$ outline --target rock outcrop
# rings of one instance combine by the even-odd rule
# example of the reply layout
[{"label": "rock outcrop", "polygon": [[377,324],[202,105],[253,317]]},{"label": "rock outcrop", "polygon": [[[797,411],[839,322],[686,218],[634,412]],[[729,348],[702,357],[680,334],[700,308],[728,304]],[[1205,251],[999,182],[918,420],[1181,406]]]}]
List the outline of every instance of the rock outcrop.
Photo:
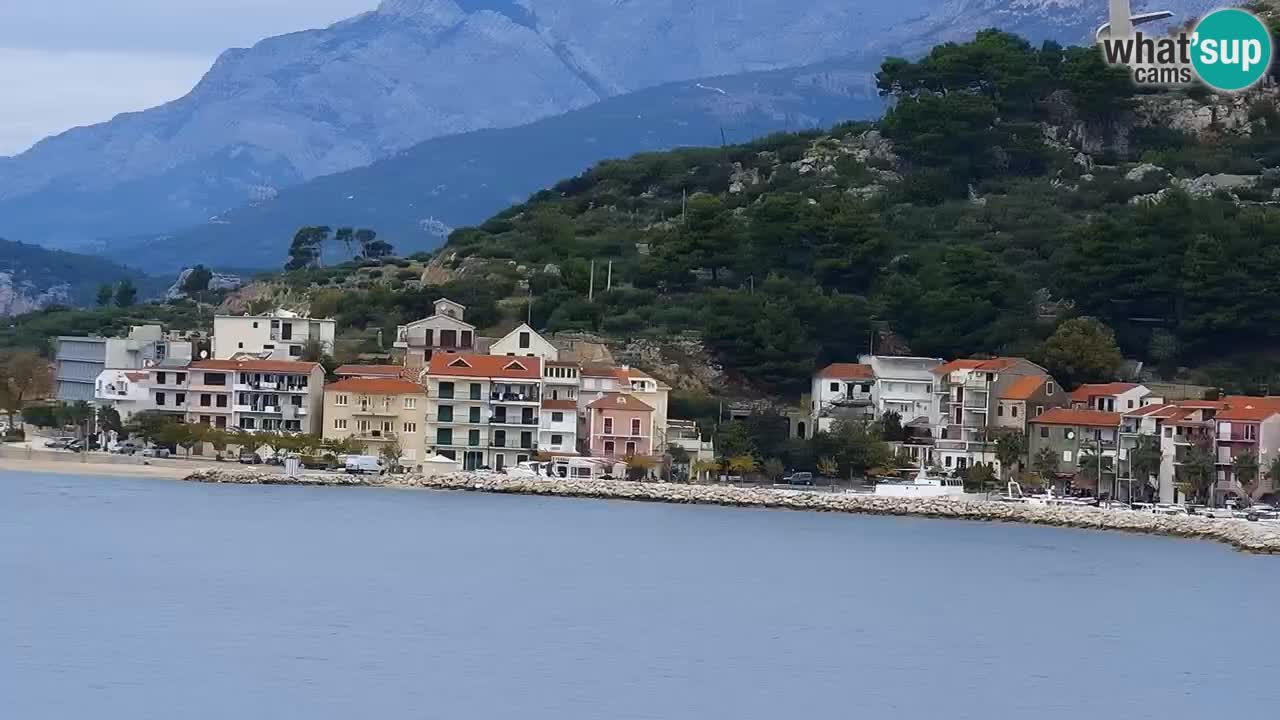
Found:
[{"label": "rock outcrop", "polygon": [[502,475],[459,473],[437,476],[352,476],[340,474],[305,475],[295,479],[273,472],[211,469],[197,471],[185,479],[195,482],[245,484],[289,484],[331,486],[398,487],[691,504],[699,504],[865,514],[910,516],[993,522],[1012,522],[1095,530],[1107,530],[1210,540],[1225,543],[1249,553],[1280,554],[1280,528],[1241,520],[1227,520],[1081,508],[943,499],[909,499],[878,497],[874,495],[712,485],[697,485],[511,477]]}]

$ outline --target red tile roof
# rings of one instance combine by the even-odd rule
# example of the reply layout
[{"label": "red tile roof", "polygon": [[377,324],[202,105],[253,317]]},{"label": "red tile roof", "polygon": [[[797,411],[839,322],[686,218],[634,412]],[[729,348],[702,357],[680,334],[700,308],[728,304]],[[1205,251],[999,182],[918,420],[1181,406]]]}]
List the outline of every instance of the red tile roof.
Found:
[{"label": "red tile roof", "polygon": [[590,409],[611,409],[645,411],[653,411],[652,407],[630,395],[625,393],[607,393],[587,405]]},{"label": "red tile roof", "polygon": [[538,380],[542,377],[540,358],[530,357],[498,356],[463,353],[434,353],[431,358],[428,373],[433,376],[448,377],[466,377],[520,380]]},{"label": "red tile roof", "polygon": [[404,367],[396,365],[369,365],[349,364],[338,367],[334,372],[335,376],[374,377],[401,377]]},{"label": "red tile roof", "polygon": [[993,358],[989,359],[956,359],[943,364],[933,370],[934,374],[943,375],[959,370],[981,370],[994,372],[1008,368],[1015,362],[1015,358]]},{"label": "red tile roof", "polygon": [[1256,422],[1262,421],[1280,412],[1279,408],[1270,403],[1264,403],[1241,402],[1229,404],[1227,408],[1216,415],[1217,420]]},{"label": "red tile roof", "polygon": [[1226,407],[1236,407],[1246,405],[1251,405],[1257,407],[1267,407],[1276,409],[1280,409],[1280,396],[1267,396],[1263,397],[1255,396],[1226,396],[1222,401]]},{"label": "red tile roof", "polygon": [[574,400],[550,399],[543,399],[541,408],[549,410],[577,410],[577,402]]},{"label": "red tile roof", "polygon": [[410,381],[398,378],[357,378],[344,379],[325,386],[325,391],[340,391],[356,393],[390,395],[425,394],[426,390],[422,386]]},{"label": "red tile roof", "polygon": [[247,359],[240,360],[203,360],[192,363],[190,368],[210,370],[245,371],[280,373],[310,374],[315,368],[321,367],[318,363],[311,362]]},{"label": "red tile roof", "polygon": [[1045,376],[1032,375],[1020,377],[1006,388],[1001,395],[1001,399],[1010,400],[1026,400],[1033,396],[1045,383],[1049,379]]},{"label": "red tile roof", "polygon": [[1072,392],[1070,396],[1072,401],[1086,401],[1091,397],[1119,395],[1139,387],[1139,384],[1115,382],[1116,383],[1092,384],[1082,385]]},{"label": "red tile roof", "polygon": [[853,363],[834,363],[819,371],[818,376],[824,378],[851,380],[874,379],[874,369],[869,365]]},{"label": "red tile roof", "polygon": [[1052,408],[1031,420],[1032,423],[1097,427],[1119,427],[1122,415],[1119,413],[1113,413],[1094,410],[1059,408]]}]

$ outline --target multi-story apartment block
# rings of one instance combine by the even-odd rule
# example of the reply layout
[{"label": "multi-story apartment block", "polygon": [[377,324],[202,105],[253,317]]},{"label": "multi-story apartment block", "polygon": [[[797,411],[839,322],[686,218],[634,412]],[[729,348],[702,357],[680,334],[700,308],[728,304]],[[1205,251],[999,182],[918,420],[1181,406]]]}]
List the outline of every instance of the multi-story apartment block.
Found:
[{"label": "multi-story apartment block", "polygon": [[240,355],[251,355],[274,360],[299,360],[308,342],[318,340],[324,352],[332,353],[335,346],[336,322],[332,319],[305,318],[286,310],[278,310],[271,314],[238,316],[222,315],[215,316],[212,343],[212,358],[219,360],[228,360]]},{"label": "multi-story apartment block", "polygon": [[187,359],[169,358],[145,369],[149,376],[145,383],[145,389],[147,393],[144,410],[172,416],[179,422],[187,422],[191,361]]},{"label": "multi-story apartment block", "polygon": [[99,377],[104,370],[137,370],[171,356],[191,358],[191,346],[189,342],[167,342],[160,325],[131,326],[127,336],[122,338],[60,336],[56,339],[55,360],[56,398],[65,402],[94,401]]},{"label": "multi-story apartment block", "polygon": [[552,399],[544,393],[540,413],[537,446],[539,452],[562,455],[578,455],[578,428],[579,422],[576,399]]},{"label": "multi-story apartment block", "polygon": [[875,405],[873,401],[873,391],[876,381],[874,370],[870,364],[834,363],[819,371],[811,381],[810,425],[806,428],[802,423],[797,429],[797,436],[803,438],[818,432],[829,431],[836,420],[844,418],[869,418],[875,415]]},{"label": "multi-story apartment block", "polygon": [[[600,394],[610,394],[625,393],[633,396],[654,411],[649,416],[651,425],[647,433],[652,443],[652,447],[665,448],[665,437],[667,433],[668,409],[670,386],[635,368],[625,365],[617,367],[605,365],[583,365],[581,372],[581,391],[579,395],[579,411],[585,422],[589,405],[597,399]],[[584,427],[583,435],[589,442],[590,438]]]},{"label": "multi-story apartment block", "polygon": [[[955,359],[933,369],[936,381],[933,391],[937,404],[935,419],[935,448],[944,468],[964,469],[978,462],[998,466],[995,450],[996,435],[1005,427],[1014,428],[1026,421],[1029,409],[1034,423],[1036,414],[1066,404],[1067,397],[1043,368],[1022,358]],[[1038,379],[1038,384],[1023,379],[1029,377]]]},{"label": "multi-story apartment block", "polygon": [[608,458],[647,457],[655,455],[655,445],[652,433],[654,408],[629,393],[599,393],[587,406],[586,426],[588,447],[592,456]]},{"label": "multi-story apartment block", "polygon": [[99,406],[115,408],[122,420],[127,421],[131,416],[147,407],[148,393],[146,385],[149,378],[149,373],[139,370],[108,369],[101,372],[96,382],[94,400]]},{"label": "multi-story apartment block", "polygon": [[[1275,489],[1266,476],[1269,467],[1280,454],[1280,398],[1236,398],[1227,402],[1225,408],[1216,414],[1215,440],[1216,499],[1249,494],[1252,500]],[[1252,488],[1246,488],[1235,475],[1234,463],[1239,456],[1251,453],[1258,466],[1257,476],[1252,479]]]},{"label": "multi-story apartment block", "polygon": [[434,315],[398,327],[394,346],[405,353],[405,364],[409,367],[420,367],[427,365],[436,352],[455,353],[470,353],[476,350],[476,327],[463,321],[465,306],[445,298],[434,301]]},{"label": "multi-story apartment block", "polygon": [[937,384],[936,370],[944,362],[937,358],[928,358],[867,355],[859,357],[859,362],[871,367],[875,381],[872,391],[872,398],[877,418],[889,412],[896,413],[905,426],[919,419],[933,420],[936,404],[935,391]]},{"label": "multi-story apartment block", "polygon": [[[1197,401],[1193,400],[1167,404],[1158,403],[1144,405],[1122,413],[1119,437],[1119,484],[1120,498],[1126,498],[1130,487],[1134,488],[1134,500],[1144,499],[1141,490],[1145,484],[1154,484],[1158,501],[1170,503],[1186,500],[1179,489],[1179,475],[1181,466],[1190,447],[1197,444],[1212,448],[1215,425],[1214,418],[1226,405],[1220,401]],[[1156,437],[1161,457],[1159,468],[1154,478],[1141,478],[1134,475],[1132,455],[1143,436]]]},{"label": "multi-story apartment block", "polygon": [[667,438],[668,448],[680,448],[687,457],[686,462],[673,462],[672,473],[684,479],[709,480],[711,473],[703,469],[701,477],[694,478],[695,469],[699,463],[709,463],[715,459],[715,449],[713,437],[709,435],[704,436],[695,421],[687,420],[669,419],[668,424],[668,434]]},{"label": "multi-story apartment block", "polygon": [[521,325],[491,345],[487,353],[493,355],[538,357],[546,361],[559,361],[559,350],[525,323]]},{"label": "multi-story apartment block", "polygon": [[372,377],[349,377],[324,387],[323,438],[333,440],[355,439],[363,443],[365,454],[378,456],[394,443],[399,445],[401,463],[407,467],[416,467],[425,457],[425,448],[427,397],[425,387],[401,378]]},{"label": "multi-story apartment block", "polygon": [[[224,422],[230,427],[253,431],[277,431],[295,433],[320,434],[324,400],[324,370],[318,363],[251,359],[216,359],[198,361],[191,364],[189,372],[195,376],[186,392],[188,417],[209,424]],[[195,403],[191,403],[190,396],[195,396]],[[227,405],[231,409],[228,420]]]},{"label": "multi-story apartment block", "polygon": [[545,361],[543,373],[544,394],[546,399],[553,400],[560,400],[577,401],[582,386],[581,367],[577,362]]},{"label": "multi-story apartment block", "polygon": [[486,467],[499,469],[532,459],[537,450],[542,402],[542,360],[535,357],[515,357],[437,352],[431,355],[426,376],[428,395],[426,419],[426,446],[430,454],[461,460],[465,471]]},{"label": "multi-story apartment block", "polygon": [[1145,405],[1163,402],[1161,398],[1153,397],[1146,386],[1134,383],[1118,383],[1088,384],[1079,387],[1070,394],[1071,406],[1075,408],[1092,409],[1108,412],[1127,412],[1140,408]]},{"label": "multi-story apartment block", "polygon": [[1088,487],[1086,479],[1090,473],[1081,471],[1081,459],[1096,463],[1091,473],[1098,479],[1093,489],[1098,493],[1118,497],[1119,487],[1117,480],[1117,454],[1121,421],[1121,414],[1093,410],[1065,408],[1048,409],[1039,416],[1029,420],[1032,430],[1028,438],[1029,456],[1034,459],[1047,447],[1058,460],[1058,475],[1064,477],[1071,477],[1076,487]]}]

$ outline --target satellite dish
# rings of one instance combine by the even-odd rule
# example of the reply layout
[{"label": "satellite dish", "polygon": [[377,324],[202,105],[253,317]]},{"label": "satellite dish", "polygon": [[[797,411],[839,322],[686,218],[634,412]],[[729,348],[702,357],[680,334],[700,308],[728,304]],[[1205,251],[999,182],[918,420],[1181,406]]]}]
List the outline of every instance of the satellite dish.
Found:
[{"label": "satellite dish", "polygon": [[1074,439],[1075,435],[1075,431],[1068,431],[1066,435],[1067,439]]},{"label": "satellite dish", "polygon": [[200,352],[200,356],[202,360],[204,359],[208,359],[209,352],[206,350],[201,350]]}]

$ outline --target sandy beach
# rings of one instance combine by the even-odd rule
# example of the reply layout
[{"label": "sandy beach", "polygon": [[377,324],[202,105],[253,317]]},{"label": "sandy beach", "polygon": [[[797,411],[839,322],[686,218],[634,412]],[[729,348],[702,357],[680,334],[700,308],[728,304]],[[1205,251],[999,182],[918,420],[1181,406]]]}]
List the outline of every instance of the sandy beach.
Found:
[{"label": "sandy beach", "polygon": [[0,446],[0,471],[117,476],[168,479],[183,479],[195,471],[230,464],[198,460],[145,458],[98,453],[82,454]]}]

